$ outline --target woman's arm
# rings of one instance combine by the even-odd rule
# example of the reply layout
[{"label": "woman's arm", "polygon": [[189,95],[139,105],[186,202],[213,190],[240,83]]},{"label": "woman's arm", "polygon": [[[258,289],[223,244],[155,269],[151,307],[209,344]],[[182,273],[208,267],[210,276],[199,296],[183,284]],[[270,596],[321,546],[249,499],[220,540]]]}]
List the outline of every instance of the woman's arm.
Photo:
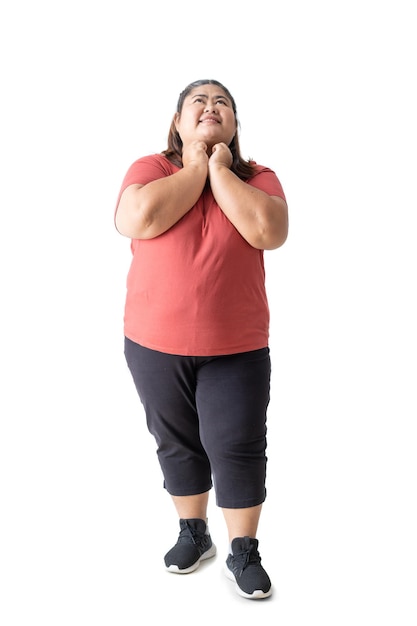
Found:
[{"label": "woman's arm", "polygon": [[148,239],[156,237],[166,231],[184,216],[195,204],[203,191],[207,176],[207,162],[206,145],[202,142],[194,142],[183,153],[183,168],[171,175],[150,182],[145,185],[133,184],[127,187],[122,194],[116,211],[115,220],[116,228],[121,234],[133,239]]},{"label": "woman's arm", "polygon": [[211,189],[217,203],[227,217],[246,241],[255,248],[268,250],[280,247],[286,240],[288,233],[288,211],[286,201],[277,196],[271,196],[239,179],[230,169],[231,159],[231,154],[226,144],[217,144],[213,149],[213,153],[209,160],[209,173]]}]

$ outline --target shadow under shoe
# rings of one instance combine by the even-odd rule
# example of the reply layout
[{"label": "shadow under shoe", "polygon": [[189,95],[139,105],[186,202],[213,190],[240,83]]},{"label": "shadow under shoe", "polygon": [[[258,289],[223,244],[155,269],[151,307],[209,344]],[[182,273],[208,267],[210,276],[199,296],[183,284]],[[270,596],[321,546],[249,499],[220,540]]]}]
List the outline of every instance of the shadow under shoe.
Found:
[{"label": "shadow under shoe", "polygon": [[250,599],[260,599],[269,597],[272,593],[272,590],[270,578],[261,564],[261,558],[258,551],[258,539],[247,537],[233,538],[232,545],[232,554],[229,554],[226,561],[226,567],[225,572],[227,577],[235,582],[237,593],[243,597]]},{"label": "shadow under shoe", "polygon": [[205,521],[201,519],[193,518],[189,519],[180,519],[180,533],[176,544],[167,553],[164,558],[166,568],[170,572],[182,574],[187,574],[197,569],[201,561],[213,557],[216,553],[216,548],[212,541]]}]

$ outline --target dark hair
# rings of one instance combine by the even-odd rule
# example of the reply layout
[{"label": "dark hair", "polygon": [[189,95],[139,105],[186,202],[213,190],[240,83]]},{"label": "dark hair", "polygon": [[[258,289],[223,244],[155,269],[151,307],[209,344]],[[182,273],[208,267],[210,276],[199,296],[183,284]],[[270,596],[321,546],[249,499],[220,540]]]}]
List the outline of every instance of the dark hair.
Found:
[{"label": "dark hair", "polygon": [[[242,180],[246,180],[250,178],[254,175],[255,169],[250,160],[244,160],[241,155],[238,137],[238,133],[236,133],[228,147],[232,153],[233,161],[230,169]],[[162,152],[171,162],[182,168],[182,150],[183,144],[179,134],[175,126],[174,117],[168,135],[168,148]],[[185,98],[196,87],[204,85],[216,85],[224,91],[232,103],[232,108],[235,116],[237,128],[239,128],[239,124],[235,101],[228,89],[218,81],[213,79],[198,80],[189,84],[180,94],[177,105],[177,113],[181,113]]]}]

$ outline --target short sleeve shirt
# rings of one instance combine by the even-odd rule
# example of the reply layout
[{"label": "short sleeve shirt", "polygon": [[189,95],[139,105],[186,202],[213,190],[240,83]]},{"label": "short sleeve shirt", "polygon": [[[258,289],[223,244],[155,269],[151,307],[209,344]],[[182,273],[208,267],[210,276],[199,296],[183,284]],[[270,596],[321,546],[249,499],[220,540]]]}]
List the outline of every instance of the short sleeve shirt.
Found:
[{"label": "short sleeve shirt", "polygon": [[[132,259],[128,275],[124,319],[124,332],[129,339],[147,348],[171,354],[190,356],[209,356],[239,353],[267,347],[269,335],[269,310],[265,286],[265,275],[263,251],[253,247],[242,237],[217,204],[208,187],[193,207],[171,229],[152,239],[131,241]],[[174,173],[179,169],[161,153],[137,159],[129,168],[123,181],[119,197],[130,184],[143,184]],[[256,165],[256,174],[246,182],[271,195],[285,197],[282,187],[275,173],[267,167]]]}]

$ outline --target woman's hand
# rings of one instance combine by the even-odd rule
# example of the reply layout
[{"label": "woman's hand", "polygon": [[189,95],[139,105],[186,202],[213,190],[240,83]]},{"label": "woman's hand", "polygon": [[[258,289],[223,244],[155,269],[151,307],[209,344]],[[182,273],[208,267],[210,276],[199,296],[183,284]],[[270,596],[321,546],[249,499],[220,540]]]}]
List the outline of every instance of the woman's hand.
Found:
[{"label": "woman's hand", "polygon": [[207,144],[199,139],[198,141],[194,141],[187,145],[183,146],[182,158],[183,168],[196,165],[201,166],[205,165],[207,169],[208,165]]},{"label": "woman's hand", "polygon": [[212,166],[222,166],[230,169],[233,159],[232,153],[228,147],[225,143],[218,143],[213,146],[211,155],[208,162],[209,164],[209,168]]}]

